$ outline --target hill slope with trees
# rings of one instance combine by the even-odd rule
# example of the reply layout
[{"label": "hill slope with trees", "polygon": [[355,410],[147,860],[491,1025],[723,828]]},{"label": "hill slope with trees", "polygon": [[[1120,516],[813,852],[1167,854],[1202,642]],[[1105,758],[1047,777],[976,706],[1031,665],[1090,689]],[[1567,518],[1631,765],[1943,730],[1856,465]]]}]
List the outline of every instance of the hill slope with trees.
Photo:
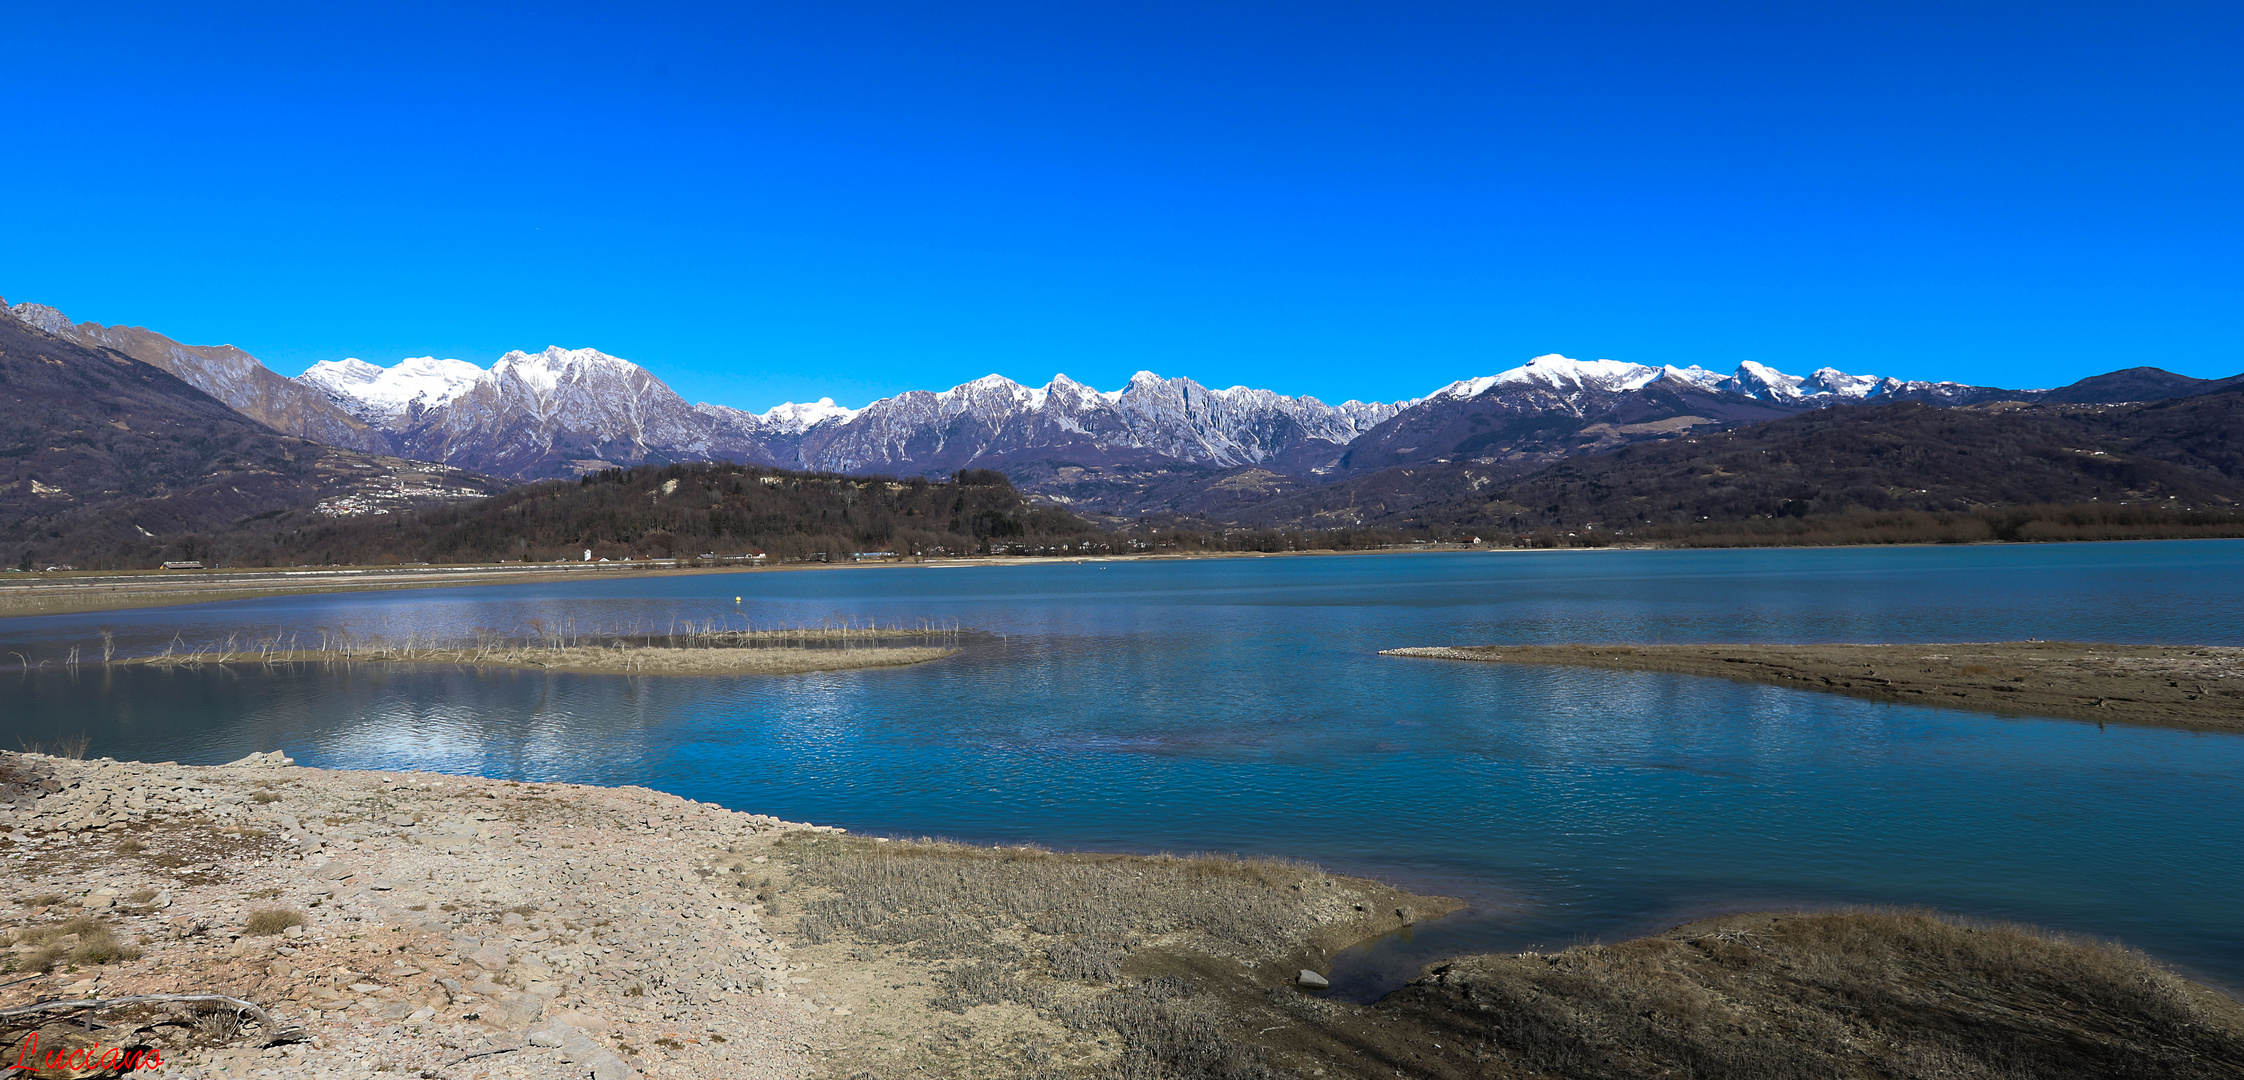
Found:
[{"label": "hill slope with trees", "polygon": [[230,564],[244,565],[428,563],[581,560],[588,550],[594,559],[667,559],[766,553],[772,560],[839,559],[858,552],[940,555],[1076,550],[1097,532],[1067,511],[1029,505],[1001,474],[986,470],[964,470],[947,482],[800,472],[718,463],[694,463],[607,470],[580,478],[523,485],[484,500],[336,520],[300,510],[212,540]]}]

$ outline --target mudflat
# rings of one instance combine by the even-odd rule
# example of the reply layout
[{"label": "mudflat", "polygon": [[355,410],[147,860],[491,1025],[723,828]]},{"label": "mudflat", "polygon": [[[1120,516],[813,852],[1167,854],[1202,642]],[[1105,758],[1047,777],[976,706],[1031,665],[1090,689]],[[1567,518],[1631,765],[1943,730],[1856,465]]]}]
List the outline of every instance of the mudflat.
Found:
[{"label": "mudflat", "polygon": [[1859,697],[2007,713],[2221,731],[2244,731],[2244,648],[2033,641],[1983,643],[1766,645],[1762,644],[1548,645],[1397,648],[1381,655],[1490,662],[1667,672],[1769,684]]}]

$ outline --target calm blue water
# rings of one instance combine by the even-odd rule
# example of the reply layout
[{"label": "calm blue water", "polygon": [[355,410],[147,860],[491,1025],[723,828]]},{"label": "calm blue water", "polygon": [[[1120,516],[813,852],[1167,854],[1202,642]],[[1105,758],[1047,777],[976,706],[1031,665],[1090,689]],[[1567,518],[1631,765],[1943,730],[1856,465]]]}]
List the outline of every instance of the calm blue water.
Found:
[{"label": "calm blue water", "polygon": [[0,622],[0,658],[54,661],[110,626],[127,652],[276,633],[447,634],[574,623],[580,631],[727,617],[786,623],[833,617],[954,620],[998,634],[957,658],[912,669],[751,679],[637,678],[443,670],[54,670],[1,675],[0,744],[87,732],[95,755],[203,763],[278,747],[307,765],[435,769],[508,778],[643,784],[744,809],[881,833],[1129,850],[1220,850],[1288,855],[1472,898],[1475,909],[1349,958],[1342,987],[1368,995],[1436,954],[1626,937],[1717,911],[1796,904],[1906,903],[2120,939],[2226,985],[2244,985],[2244,938],[2233,909],[2244,888],[2244,738],[1879,704],[1687,677],[1402,660],[1373,654],[1393,645],[1541,641],[1921,641],[2044,638],[2244,644],[2244,542],[2205,542],[1805,551],[1491,553],[735,574],[301,598]]}]

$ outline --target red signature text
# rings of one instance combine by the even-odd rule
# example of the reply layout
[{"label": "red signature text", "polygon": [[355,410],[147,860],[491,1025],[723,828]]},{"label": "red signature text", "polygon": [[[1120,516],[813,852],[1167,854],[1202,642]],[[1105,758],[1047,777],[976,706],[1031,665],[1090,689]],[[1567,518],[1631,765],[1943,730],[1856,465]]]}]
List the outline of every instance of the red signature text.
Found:
[{"label": "red signature text", "polygon": [[159,1051],[153,1048],[131,1049],[104,1046],[98,1042],[91,1046],[52,1048],[42,1057],[38,1049],[38,1034],[34,1031],[20,1047],[15,1061],[6,1066],[6,1070],[95,1071],[120,1072],[157,1069],[163,1065]]}]

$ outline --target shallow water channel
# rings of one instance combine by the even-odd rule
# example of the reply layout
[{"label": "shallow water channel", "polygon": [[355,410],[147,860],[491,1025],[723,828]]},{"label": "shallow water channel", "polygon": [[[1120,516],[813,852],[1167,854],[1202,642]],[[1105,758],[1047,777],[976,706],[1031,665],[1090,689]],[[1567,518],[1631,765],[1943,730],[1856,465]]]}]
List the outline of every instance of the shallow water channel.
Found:
[{"label": "shallow water channel", "polygon": [[[1587,641],[1924,641],[2034,638],[2244,644],[2244,541],[1984,547],[1780,551],[1475,553],[768,572],[308,597],[0,621],[0,662],[33,670],[0,672],[0,746],[90,736],[92,755],[208,764],[277,748],[312,766],[425,769],[509,778],[645,785],[745,809],[876,833],[1120,850],[1239,851],[1296,857],[1472,899],[1473,909],[1342,958],[1336,990],[1375,997],[1431,957],[1628,937],[1713,912],[1787,905],[1919,905],[2124,940],[2206,979],[2244,986],[2244,931],[2233,915],[2244,886],[2244,738],[1902,706],[1678,676],[1404,660],[1374,655],[1393,645]],[[594,676],[433,668],[65,668],[69,648],[98,658],[103,627],[125,655],[283,634],[471,640],[481,631],[663,629],[678,620],[763,626],[825,620],[954,620],[987,633],[958,657],[915,668],[752,678]]]}]

